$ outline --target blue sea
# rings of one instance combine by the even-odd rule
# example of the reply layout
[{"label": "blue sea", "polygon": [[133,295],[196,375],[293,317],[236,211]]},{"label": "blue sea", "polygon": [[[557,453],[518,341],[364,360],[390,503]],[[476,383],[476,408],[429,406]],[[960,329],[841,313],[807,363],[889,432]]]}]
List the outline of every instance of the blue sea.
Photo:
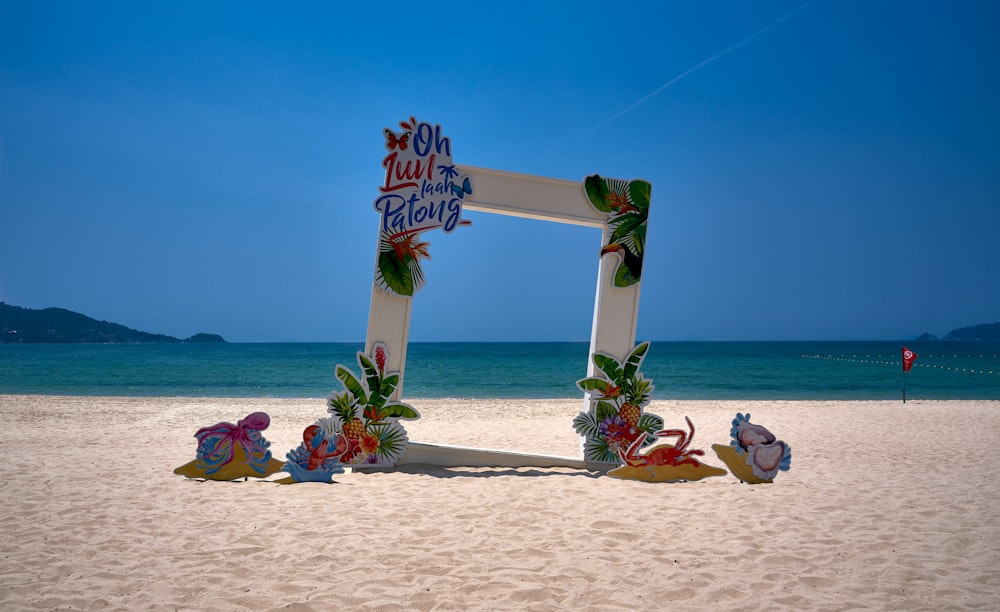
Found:
[{"label": "blue sea", "polygon": [[[885,399],[901,399],[904,387],[907,399],[1000,399],[1000,343],[906,342],[919,356],[909,374],[901,370],[901,342],[653,342],[641,370],[655,384],[654,399]],[[334,365],[341,363],[360,373],[354,354],[364,346],[359,343],[232,343],[228,344],[0,344],[0,393],[65,395],[322,398],[342,388],[334,376]],[[588,343],[410,343],[405,374],[403,398],[580,398],[575,381],[586,376]]]}]

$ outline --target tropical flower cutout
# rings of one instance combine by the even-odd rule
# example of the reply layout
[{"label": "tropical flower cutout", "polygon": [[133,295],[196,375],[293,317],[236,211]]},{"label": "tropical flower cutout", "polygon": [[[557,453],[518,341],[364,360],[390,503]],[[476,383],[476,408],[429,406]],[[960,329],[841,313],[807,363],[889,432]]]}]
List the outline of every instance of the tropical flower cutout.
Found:
[{"label": "tropical flower cutout", "polygon": [[656,415],[644,412],[644,407],[649,403],[653,387],[652,381],[645,379],[639,371],[649,347],[649,342],[644,342],[636,347],[623,363],[608,355],[597,353],[593,356],[594,365],[603,375],[581,379],[576,385],[590,396],[590,410],[581,413],[573,420],[573,427],[584,439],[584,456],[587,461],[621,463],[630,448],[646,445],[656,440],[655,433],[663,428],[663,419]]},{"label": "tropical flower cutout", "polygon": [[614,253],[621,259],[614,278],[614,285],[618,287],[627,287],[640,282],[642,272],[648,215],[651,193],[651,184],[646,181],[638,180],[609,179],[596,175],[585,178],[584,188],[591,205],[597,210],[608,214],[607,226],[612,230],[607,244],[601,249],[601,256]]},{"label": "tropical flower cutout", "polygon": [[791,450],[788,444],[776,438],[767,428],[750,422],[750,414],[737,413],[733,420],[730,433],[731,439],[729,446],[713,445],[714,450],[736,476],[745,482],[752,484],[772,482],[779,471],[789,471],[791,462]]},{"label": "tropical flower cutout", "polygon": [[339,456],[339,461],[346,464],[359,464],[391,466],[403,455],[409,439],[398,419],[418,419],[420,414],[406,403],[387,401],[399,384],[399,372],[385,372],[387,353],[384,343],[375,343],[371,357],[360,350],[356,358],[364,376],[359,377],[343,365],[337,364],[335,374],[345,388],[342,392],[331,395],[327,402],[331,418],[318,424],[328,438],[336,435],[343,437],[346,448]]}]

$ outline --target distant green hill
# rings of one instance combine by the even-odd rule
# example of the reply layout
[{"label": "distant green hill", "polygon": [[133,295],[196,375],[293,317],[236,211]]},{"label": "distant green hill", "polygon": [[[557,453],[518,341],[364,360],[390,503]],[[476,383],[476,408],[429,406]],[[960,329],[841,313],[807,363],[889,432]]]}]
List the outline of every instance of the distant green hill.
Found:
[{"label": "distant green hill", "polygon": [[9,305],[0,301],[0,343],[139,343],[162,342],[167,343],[190,342],[226,342],[223,338],[215,334],[200,333],[183,340],[170,336],[139,331],[114,323],[96,320],[85,315],[60,308],[30,309]]},{"label": "distant green hill", "polygon": [[995,341],[1000,340],[1000,322],[954,329],[945,336],[943,340],[978,340]]}]

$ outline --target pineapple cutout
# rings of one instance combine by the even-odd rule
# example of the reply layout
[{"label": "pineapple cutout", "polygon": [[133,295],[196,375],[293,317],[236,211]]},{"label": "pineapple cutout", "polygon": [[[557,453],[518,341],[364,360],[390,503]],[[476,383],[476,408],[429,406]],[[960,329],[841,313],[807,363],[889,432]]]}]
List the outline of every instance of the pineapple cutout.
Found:
[{"label": "pineapple cutout", "polygon": [[584,457],[586,461],[597,462],[620,463],[627,450],[633,443],[642,438],[641,447],[656,440],[655,433],[663,428],[663,419],[655,414],[644,412],[644,407],[649,403],[653,389],[652,381],[644,378],[639,370],[649,347],[648,341],[638,345],[622,363],[610,355],[598,353],[593,354],[593,362],[602,375],[585,378],[577,382],[577,386],[589,395],[589,411],[580,413],[573,421],[574,428],[584,439]]},{"label": "pineapple cutout", "polygon": [[359,377],[346,367],[338,363],[334,373],[344,387],[343,391],[330,396],[327,402],[334,432],[341,434],[347,440],[347,448],[339,460],[345,464],[380,466],[392,466],[404,454],[408,441],[406,432],[399,419],[413,420],[419,418],[419,413],[406,403],[388,401],[399,383],[399,372],[384,372],[387,356],[385,344],[375,342],[371,357],[360,350],[357,354],[357,361],[364,376]]}]

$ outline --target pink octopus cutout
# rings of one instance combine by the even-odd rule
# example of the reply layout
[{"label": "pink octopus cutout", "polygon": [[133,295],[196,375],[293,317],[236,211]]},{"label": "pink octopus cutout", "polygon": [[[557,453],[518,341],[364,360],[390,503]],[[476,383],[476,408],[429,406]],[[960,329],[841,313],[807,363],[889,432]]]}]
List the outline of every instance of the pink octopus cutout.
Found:
[{"label": "pink octopus cutout", "polygon": [[206,474],[212,474],[233,461],[235,445],[239,444],[244,451],[247,463],[256,471],[263,473],[271,455],[268,449],[270,444],[259,432],[269,426],[270,418],[265,412],[254,412],[239,420],[236,425],[226,422],[222,422],[198,430],[195,435],[199,442],[197,454],[199,460],[206,465]]}]

